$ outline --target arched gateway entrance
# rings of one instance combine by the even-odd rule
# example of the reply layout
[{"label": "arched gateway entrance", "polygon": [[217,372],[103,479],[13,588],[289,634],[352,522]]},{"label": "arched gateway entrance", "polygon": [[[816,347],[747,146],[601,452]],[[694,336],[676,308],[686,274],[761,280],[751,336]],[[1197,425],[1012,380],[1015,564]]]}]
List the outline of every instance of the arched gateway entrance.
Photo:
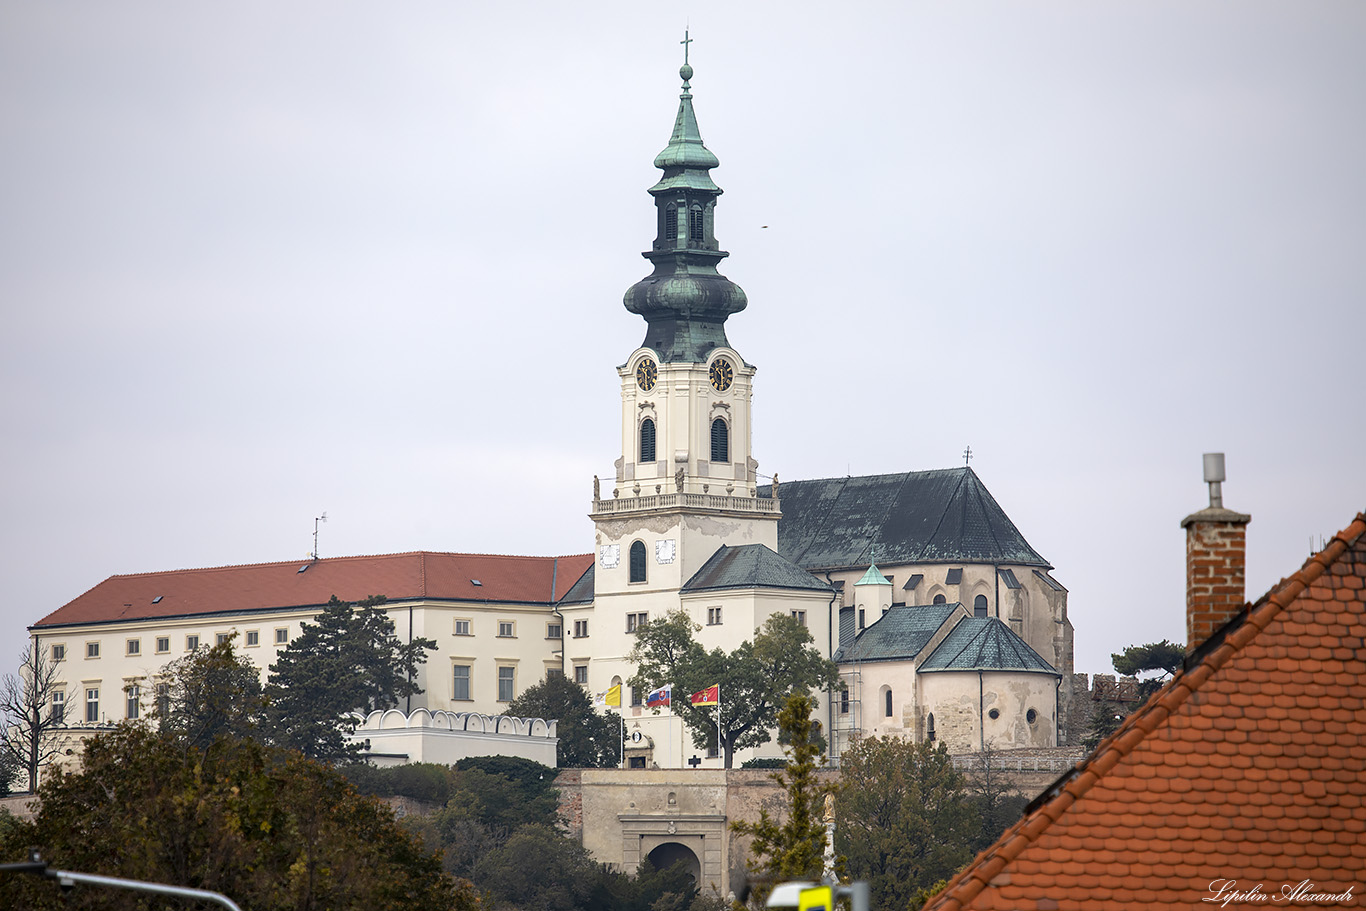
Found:
[{"label": "arched gateway entrance", "polygon": [[648,858],[656,869],[662,870],[681,862],[685,863],[685,868],[695,883],[701,883],[701,861],[691,848],[676,841],[670,841],[660,845],[649,852]]}]

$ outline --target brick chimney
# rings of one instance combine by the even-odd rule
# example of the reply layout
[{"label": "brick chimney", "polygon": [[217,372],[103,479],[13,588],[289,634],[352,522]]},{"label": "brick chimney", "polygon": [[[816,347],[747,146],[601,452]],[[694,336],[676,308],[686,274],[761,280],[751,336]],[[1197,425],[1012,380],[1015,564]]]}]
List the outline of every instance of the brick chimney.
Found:
[{"label": "brick chimney", "polygon": [[1223,508],[1221,485],[1225,478],[1224,453],[1205,453],[1204,458],[1204,479],[1209,484],[1210,506],[1186,517],[1181,523],[1187,534],[1187,628],[1186,651],[1192,652],[1245,607],[1245,569],[1246,527],[1252,517]]}]

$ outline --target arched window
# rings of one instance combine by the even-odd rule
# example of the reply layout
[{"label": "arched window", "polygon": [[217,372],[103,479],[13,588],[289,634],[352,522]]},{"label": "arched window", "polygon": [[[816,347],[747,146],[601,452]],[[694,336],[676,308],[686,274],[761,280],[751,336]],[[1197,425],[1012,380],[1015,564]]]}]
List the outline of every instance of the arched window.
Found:
[{"label": "arched window", "polygon": [[631,544],[629,555],[629,582],[646,582],[646,547],[642,541],[636,541]]},{"label": "arched window", "polygon": [[711,462],[729,462],[729,435],[728,426],[723,418],[718,417],[711,423]]},{"label": "arched window", "polygon": [[933,599],[933,604],[937,605],[946,603],[946,598],[944,594],[940,593],[935,595]]},{"label": "arched window", "polygon": [[929,713],[927,721],[927,731],[926,729],[927,740],[933,742],[936,738],[934,717],[932,713]]},{"label": "arched window", "polygon": [[893,717],[893,696],[892,692],[889,688],[885,693],[885,704],[884,709],[885,717],[889,718]]},{"label": "arched window", "polygon": [[699,206],[695,205],[690,209],[689,230],[689,241],[702,241],[704,238],[703,221],[703,209]]},{"label": "arched window", "polygon": [[664,214],[664,236],[666,240],[676,240],[678,236],[678,224],[677,207],[670,203],[666,208]]},{"label": "arched window", "polygon": [[974,600],[974,617],[988,617],[988,599],[984,594],[978,594]]},{"label": "arched window", "polygon": [[652,462],[656,460],[656,434],[654,421],[650,418],[645,418],[640,425],[640,449],[639,462]]}]

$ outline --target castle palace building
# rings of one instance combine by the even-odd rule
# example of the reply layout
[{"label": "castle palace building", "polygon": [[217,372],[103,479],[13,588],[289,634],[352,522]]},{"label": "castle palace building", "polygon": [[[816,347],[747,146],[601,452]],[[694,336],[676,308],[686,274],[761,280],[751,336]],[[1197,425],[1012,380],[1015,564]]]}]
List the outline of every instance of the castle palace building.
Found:
[{"label": "castle palace building", "polygon": [[[843,684],[818,696],[833,758],[858,736],[887,735],[942,741],[954,752],[1058,745],[1076,740],[1061,720],[1068,717],[1073,643],[1065,590],[970,467],[863,477],[761,483],[752,443],[751,409],[756,370],[726,338],[726,321],[747,307],[745,292],[718,271],[717,204],[722,191],[710,177],[719,160],[702,142],[690,90],[693,69],[686,64],[673,133],[653,163],[663,173],[649,191],[656,209],[656,234],[645,256],[653,270],[625,292],[625,308],[645,323],[641,344],[618,367],[621,419],[614,478],[594,481],[592,554],[529,557],[426,552],[233,566],[111,577],[29,627],[34,645],[60,664],[62,685],[54,700],[73,727],[96,726],[146,714],[166,663],[229,636],[263,672],[333,595],[350,602],[381,593],[400,636],[425,636],[438,642],[417,682],[423,692],[399,708],[406,714],[499,715],[511,700],[552,673],[563,673],[596,695],[621,685],[620,707],[630,766],[672,768],[720,766],[669,708],[647,707],[629,657],[640,625],[680,609],[693,618],[703,647],[734,649],[776,613],[805,624],[818,650],[839,662]],[[776,739],[733,758],[782,755]]]}]

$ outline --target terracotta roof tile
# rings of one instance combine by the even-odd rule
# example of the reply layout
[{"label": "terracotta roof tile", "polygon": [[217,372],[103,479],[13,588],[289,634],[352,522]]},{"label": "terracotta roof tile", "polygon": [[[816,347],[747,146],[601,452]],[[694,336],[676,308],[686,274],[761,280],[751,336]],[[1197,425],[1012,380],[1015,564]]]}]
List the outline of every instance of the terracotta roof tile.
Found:
[{"label": "terracotta roof tile", "polygon": [[1212,879],[1235,878],[1276,894],[1282,884],[1311,879],[1319,891],[1339,891],[1366,880],[1366,743],[1366,657],[1361,639],[1366,630],[1366,516],[1360,516],[1327,546],[1211,638],[1211,645],[1189,657],[1186,669],[1128,719],[1075,772],[1034,803],[1023,819],[958,875],[926,908],[1036,908],[1046,901],[1061,909],[1114,906],[1200,906]]},{"label": "terracotta roof tile", "polygon": [[558,599],[593,565],[593,555],[538,557],[416,552],[183,570],[112,576],[35,624],[35,628],[196,615],[320,607],[334,594],[345,601],[359,601],[371,595],[384,595],[391,601],[426,599],[548,604]]}]

